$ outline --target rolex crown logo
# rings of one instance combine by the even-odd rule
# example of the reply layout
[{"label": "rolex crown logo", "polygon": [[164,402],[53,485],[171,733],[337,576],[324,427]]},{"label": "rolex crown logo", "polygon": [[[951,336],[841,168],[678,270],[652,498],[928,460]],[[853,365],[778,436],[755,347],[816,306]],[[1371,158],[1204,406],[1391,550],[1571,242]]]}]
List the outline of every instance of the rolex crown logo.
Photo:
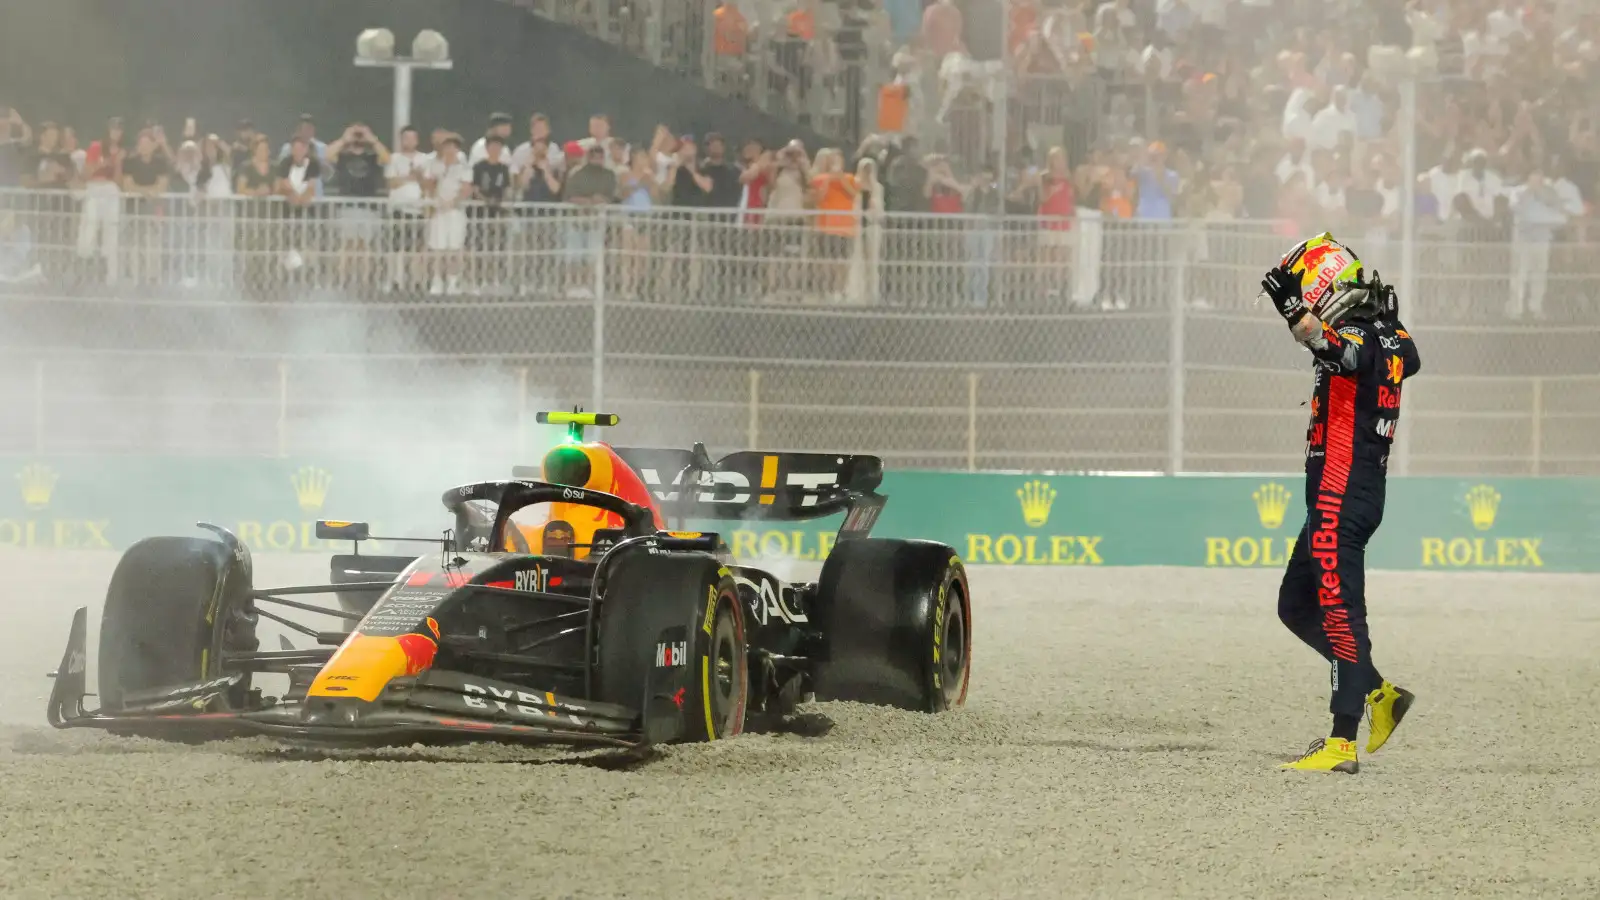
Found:
[{"label": "rolex crown logo", "polygon": [[1279,483],[1268,483],[1260,486],[1252,495],[1261,525],[1268,529],[1278,529],[1283,523],[1291,493]]},{"label": "rolex crown logo", "polygon": [[1501,495],[1490,485],[1477,485],[1469,490],[1465,496],[1473,525],[1477,530],[1486,531],[1494,525],[1501,499]]},{"label": "rolex crown logo", "polygon": [[1021,504],[1022,513],[1026,524],[1031,527],[1042,527],[1048,520],[1053,502],[1058,492],[1047,482],[1035,480],[1025,484],[1016,492]]},{"label": "rolex crown logo", "polygon": [[304,466],[295,472],[290,479],[301,509],[308,513],[315,513],[321,509],[326,498],[327,492],[333,477],[324,470],[313,466]]},{"label": "rolex crown logo", "polygon": [[29,510],[42,510],[48,506],[58,478],[58,474],[47,465],[35,463],[23,467],[16,475],[24,504]]}]

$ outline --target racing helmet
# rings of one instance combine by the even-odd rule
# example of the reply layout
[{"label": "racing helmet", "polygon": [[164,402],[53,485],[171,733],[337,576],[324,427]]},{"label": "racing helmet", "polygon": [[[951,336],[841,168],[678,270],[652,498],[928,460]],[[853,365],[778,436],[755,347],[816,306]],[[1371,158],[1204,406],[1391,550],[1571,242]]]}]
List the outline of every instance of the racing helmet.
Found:
[{"label": "racing helmet", "polygon": [[1349,318],[1376,317],[1385,309],[1385,290],[1379,281],[1366,281],[1364,266],[1354,250],[1335,239],[1328,231],[1298,243],[1282,258],[1281,265],[1292,274],[1300,276],[1303,298],[1312,313],[1332,327]]}]

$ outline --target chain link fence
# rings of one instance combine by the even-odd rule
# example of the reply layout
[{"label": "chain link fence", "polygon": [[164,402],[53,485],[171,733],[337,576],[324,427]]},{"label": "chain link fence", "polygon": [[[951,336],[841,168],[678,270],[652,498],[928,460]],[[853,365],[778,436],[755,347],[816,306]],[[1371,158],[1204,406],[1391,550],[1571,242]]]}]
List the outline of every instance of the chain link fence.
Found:
[{"label": "chain link fence", "polygon": [[[1272,223],[1104,221],[1087,212],[1078,218],[868,215],[470,204],[450,210],[334,198],[295,208],[276,199],[88,196],[65,192],[0,193],[0,452],[216,452],[277,455],[361,453],[383,444],[452,452],[486,441],[527,442],[532,410],[580,404],[621,414],[623,441],[879,453],[894,466],[1051,471],[1291,471],[1300,466],[1310,363],[1256,296],[1261,269],[1284,250],[1286,234]],[[1550,254],[1544,324],[1504,321],[1517,247],[1428,241],[1420,245],[1419,297],[1402,299],[1424,358],[1424,377],[1410,385],[1395,466],[1410,473],[1600,473],[1600,365],[1595,359],[1594,246],[1560,243]],[[1379,258],[1394,247],[1362,246]]]}]

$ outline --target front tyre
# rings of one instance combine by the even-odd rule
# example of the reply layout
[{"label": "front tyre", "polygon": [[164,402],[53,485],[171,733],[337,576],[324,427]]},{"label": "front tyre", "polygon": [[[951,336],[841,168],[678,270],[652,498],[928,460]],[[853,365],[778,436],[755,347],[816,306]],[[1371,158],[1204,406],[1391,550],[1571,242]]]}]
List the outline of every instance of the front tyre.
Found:
[{"label": "front tyre", "polygon": [[654,742],[703,742],[735,736],[743,731],[750,690],[747,635],[743,606],[731,574],[712,557],[698,553],[667,553],[636,550],[617,562],[607,580],[597,613],[595,699],[641,710],[643,731]]},{"label": "front tyre", "polygon": [[[224,674],[224,653],[257,650],[256,617],[250,606],[249,569],[233,564],[231,551],[221,542],[203,538],[157,537],[140,540],[126,551],[113,573],[102,614],[99,644],[99,693],[103,709],[120,710],[128,693],[204,681]],[[251,685],[248,677],[229,690],[227,701],[232,708],[243,707]]]},{"label": "front tyre", "polygon": [[695,711],[687,725],[687,741],[705,741],[736,736],[743,731],[749,692],[748,651],[741,604],[736,589],[726,590],[719,584],[712,613],[713,633],[697,659],[701,687],[698,693],[690,691],[691,703],[684,704]]}]

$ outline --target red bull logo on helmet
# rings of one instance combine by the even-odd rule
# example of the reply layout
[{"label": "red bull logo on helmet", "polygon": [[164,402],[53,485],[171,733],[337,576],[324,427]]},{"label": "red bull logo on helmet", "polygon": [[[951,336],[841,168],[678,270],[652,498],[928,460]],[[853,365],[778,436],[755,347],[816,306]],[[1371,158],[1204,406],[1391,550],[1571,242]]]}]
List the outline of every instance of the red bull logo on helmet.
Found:
[{"label": "red bull logo on helmet", "polygon": [[1320,264],[1315,268],[1308,268],[1304,274],[1302,295],[1306,302],[1314,309],[1320,306],[1329,295],[1334,285],[1341,281],[1353,279],[1359,271],[1359,262],[1347,251],[1343,249],[1327,253],[1320,258]]},{"label": "red bull logo on helmet", "polygon": [[1361,272],[1360,260],[1353,251],[1334,240],[1330,235],[1325,234],[1307,241],[1299,259],[1290,269],[1302,277],[1302,297],[1315,312],[1331,294],[1333,288],[1338,282],[1357,279]]}]

